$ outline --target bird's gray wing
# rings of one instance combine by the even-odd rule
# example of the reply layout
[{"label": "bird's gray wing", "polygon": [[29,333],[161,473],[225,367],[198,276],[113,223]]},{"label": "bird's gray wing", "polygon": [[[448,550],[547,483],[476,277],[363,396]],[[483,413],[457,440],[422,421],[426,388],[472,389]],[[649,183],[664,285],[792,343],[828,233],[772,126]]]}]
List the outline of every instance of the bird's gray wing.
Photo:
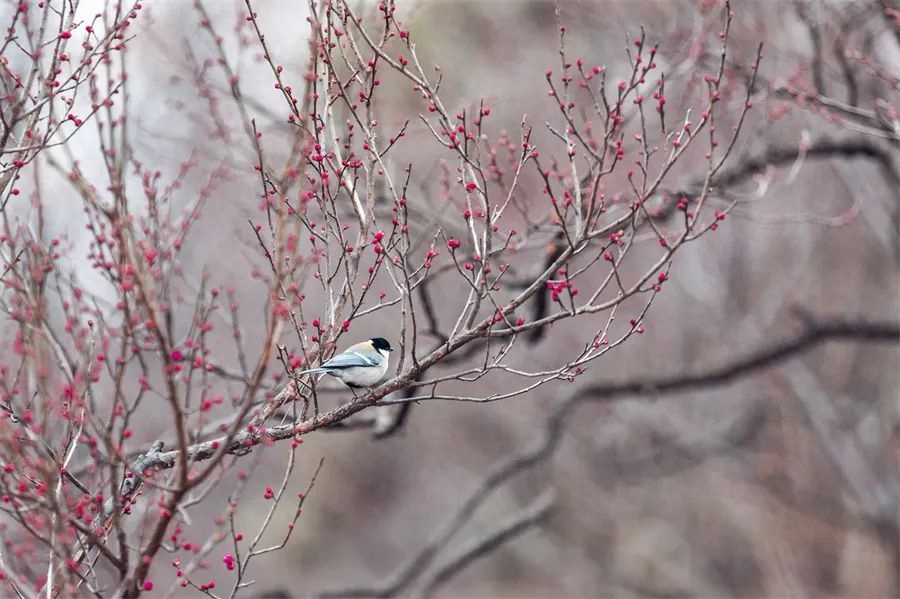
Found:
[{"label": "bird's gray wing", "polygon": [[377,356],[369,356],[356,352],[344,352],[333,357],[319,367],[323,369],[344,369],[354,367],[370,367],[379,365]]}]

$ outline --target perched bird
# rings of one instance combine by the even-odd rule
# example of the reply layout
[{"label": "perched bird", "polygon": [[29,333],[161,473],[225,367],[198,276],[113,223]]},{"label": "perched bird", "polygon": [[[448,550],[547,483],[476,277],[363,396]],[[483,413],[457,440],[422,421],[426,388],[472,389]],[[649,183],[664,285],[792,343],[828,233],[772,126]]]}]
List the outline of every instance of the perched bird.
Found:
[{"label": "perched bird", "polygon": [[336,378],[352,389],[373,387],[382,379],[387,371],[389,363],[389,353],[393,350],[388,341],[381,337],[377,337],[356,344],[348,348],[343,352],[334,356],[318,367],[300,372],[295,374],[317,373],[321,372],[326,373]]}]

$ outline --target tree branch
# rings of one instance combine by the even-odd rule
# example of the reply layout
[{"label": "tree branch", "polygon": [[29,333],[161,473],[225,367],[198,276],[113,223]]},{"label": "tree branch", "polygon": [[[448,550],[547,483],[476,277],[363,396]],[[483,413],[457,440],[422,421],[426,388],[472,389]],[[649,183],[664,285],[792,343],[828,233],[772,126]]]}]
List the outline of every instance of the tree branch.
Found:
[{"label": "tree branch", "polygon": [[423,581],[423,586],[420,596],[425,597],[431,596],[437,588],[476,560],[487,555],[507,541],[515,537],[539,523],[547,516],[554,505],[554,492],[550,489],[543,493],[529,505],[513,514],[494,528],[468,543],[455,554],[450,557]]},{"label": "tree branch", "polygon": [[640,377],[634,380],[615,383],[603,383],[586,386],[581,393],[585,400],[607,400],[625,396],[651,396],[702,389],[723,385],[811,350],[824,343],[834,341],[845,341],[875,343],[900,343],[900,324],[896,321],[879,321],[840,319],[818,320],[807,316],[805,328],[797,335],[768,347],[761,348],[717,366],[692,373],[670,375],[657,378]]},{"label": "tree branch", "polygon": [[889,153],[878,144],[868,139],[834,139],[822,137],[802,147],[798,145],[790,146],[773,146],[759,155],[747,157],[735,162],[730,168],[724,168],[711,184],[718,189],[738,184],[763,171],[769,166],[780,166],[793,163],[802,156],[810,158],[863,158],[875,161],[893,170],[893,161]]}]

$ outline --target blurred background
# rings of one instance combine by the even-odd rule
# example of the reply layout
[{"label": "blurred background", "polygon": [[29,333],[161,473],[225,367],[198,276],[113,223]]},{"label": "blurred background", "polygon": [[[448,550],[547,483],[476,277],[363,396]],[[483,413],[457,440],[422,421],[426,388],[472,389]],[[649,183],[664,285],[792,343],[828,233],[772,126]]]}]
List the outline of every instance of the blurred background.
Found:
[{"label": "blurred background", "polygon": [[[286,549],[257,559],[246,596],[287,597],[326,593],[367,596],[431,593],[446,597],[727,596],[896,596],[900,591],[898,350],[892,343],[823,344],[721,385],[681,393],[625,396],[558,409],[570,387],[552,384],[515,399],[485,404],[422,401],[394,434],[376,439],[368,429],[313,433],[304,440],[289,485],[303,490],[321,456],[325,462]],[[714,233],[684,248],[675,259],[670,280],[643,322],[646,330],[590,366],[582,382],[619,382],[705,371],[801,332],[804,317],[897,319],[900,193],[896,99],[900,69],[900,14],[889,0],[735,1],[732,49],[736,107],[742,100],[741,78],[761,41],[764,55],[748,121],[727,166],[737,175],[720,186],[739,205]],[[248,274],[262,264],[246,218],[259,218],[254,149],[244,134],[209,35],[198,26],[201,16],[187,0],[148,3],[129,57],[131,136],[143,165],[174,174],[193,151],[196,165],[181,186],[181,197],[197,194],[214,168],[230,168],[186,242],[183,269],[231,288],[241,311],[242,334],[249,348],[260,343],[263,285]],[[489,103],[495,135],[504,128],[516,138],[524,114],[534,124],[537,146],[550,140],[542,123],[560,119],[546,92],[545,70],[560,68],[556,4],[542,0],[406,1],[397,3],[424,64],[441,64],[443,99],[449,110]],[[660,44],[658,61],[669,81],[672,108],[718,60],[723,3],[715,0],[588,0],[558,4],[570,54],[606,68],[612,82],[627,74],[626,34]],[[284,104],[244,24],[241,2],[209,1],[203,5],[237,68],[248,103],[274,156],[290,149]],[[416,116],[424,107],[407,86],[386,81],[381,91],[382,123],[412,122],[393,159],[401,166],[414,159],[415,202],[439,197],[442,151]],[[300,88],[309,53],[306,3],[256,1],[261,27],[288,80]],[[287,451],[276,445],[241,459],[237,466],[251,478],[236,515],[237,529],[253,535],[268,507],[262,489],[282,479]],[[560,353],[583,341],[578,323],[556,325],[536,344],[514,348],[509,361],[535,369],[555,367]],[[454,568],[454,558],[527,509],[541,514]],[[47,225],[69,235],[78,250],[79,204],[60,202]],[[104,171],[88,132],[72,148],[86,173]],[[166,422],[149,418],[131,441],[135,450],[166,434]],[[487,477],[523,454],[531,458],[481,499]],[[672,185],[687,185],[705,172],[701,154],[672,174]],[[230,474],[204,504],[211,515],[220,513],[236,477]],[[216,527],[200,513],[185,528],[184,538],[202,542]],[[286,504],[268,534],[279,539],[294,513]],[[208,559],[209,579],[228,580],[217,551]],[[385,320],[354,325],[353,337],[384,331]],[[439,291],[439,311],[457,311],[451,286]],[[499,377],[478,389],[483,396],[505,388]],[[169,580],[169,560],[161,560],[152,578]],[[376,5],[360,3],[360,13],[374,19]],[[733,126],[735,110],[719,127]]]}]

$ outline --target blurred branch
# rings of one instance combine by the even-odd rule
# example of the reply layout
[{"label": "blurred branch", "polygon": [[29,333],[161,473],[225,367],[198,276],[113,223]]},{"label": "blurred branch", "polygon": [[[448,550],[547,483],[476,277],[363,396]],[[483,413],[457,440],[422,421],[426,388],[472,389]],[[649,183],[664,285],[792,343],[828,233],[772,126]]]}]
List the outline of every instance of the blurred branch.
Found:
[{"label": "blurred branch", "polygon": [[[545,256],[541,268],[546,269],[555,263],[565,249],[564,236],[561,232],[558,232],[545,248]],[[542,319],[548,315],[550,294],[544,292],[535,294],[532,306],[531,321],[537,321]],[[544,336],[548,327],[539,327],[528,332],[526,337],[529,344],[534,344],[540,341]]]},{"label": "blurred branch", "polygon": [[826,137],[822,137],[807,144],[788,146],[771,146],[760,155],[747,157],[722,170],[719,176],[714,179],[713,186],[721,188],[736,185],[771,166],[780,166],[793,163],[801,157],[816,158],[852,158],[856,157],[875,160],[892,173],[890,180],[895,183],[899,180],[890,154],[878,144],[868,139],[843,139],[837,140]]},{"label": "blurred branch", "polygon": [[847,120],[844,127],[866,136],[885,139],[894,144],[900,141],[900,135],[891,122],[885,120],[878,110],[862,108],[825,95],[820,95],[813,92],[804,92],[782,87],[771,90],[772,98],[803,102],[812,105],[820,106]]},{"label": "blurred branch", "polygon": [[548,514],[554,505],[554,493],[552,489],[548,489],[529,505],[515,513],[493,529],[467,544],[425,579],[420,596],[425,597],[432,595],[437,588],[476,560],[487,555],[502,544],[541,522]]},{"label": "blurred branch", "polygon": [[[892,190],[900,190],[900,177],[892,156],[881,144],[865,137],[850,139],[834,139],[824,136],[809,142],[779,146],[771,145],[764,151],[755,155],[743,157],[722,168],[710,184],[713,189],[720,192],[730,187],[739,185],[771,167],[783,167],[807,159],[847,159],[858,158],[874,161],[880,166],[882,175]],[[661,208],[652,215],[653,221],[667,218],[674,214],[680,197],[684,196],[692,200],[702,193],[706,181],[704,177],[699,177],[680,187],[672,190],[662,191],[662,195],[669,198]],[[895,196],[900,204],[900,192],[895,191]]]},{"label": "blurred branch", "polygon": [[843,82],[846,88],[847,103],[852,106],[859,106],[859,87],[855,70],[848,59],[848,40],[850,34],[861,20],[859,12],[855,15],[850,16],[841,23],[841,34],[836,36],[833,45],[833,54],[838,65],[842,76]]},{"label": "blurred branch", "polygon": [[585,387],[581,394],[588,400],[606,400],[624,396],[650,396],[708,388],[729,383],[736,379],[749,375],[758,370],[764,369],[811,350],[824,343],[834,341],[846,341],[872,343],[900,343],[900,322],[837,318],[820,320],[806,315],[804,329],[793,337],[726,362],[721,365],[692,373],[671,375],[656,378],[640,377],[633,380],[615,383],[601,383]]},{"label": "blurred branch", "polygon": [[825,79],[823,67],[822,37],[817,16],[809,14],[809,10],[817,8],[814,4],[805,0],[796,0],[794,4],[797,13],[800,19],[807,28],[812,46],[812,57],[810,60],[814,85],[816,90],[820,94],[826,94]]},{"label": "blurred branch", "polygon": [[882,9],[882,16],[887,25],[890,27],[898,44],[900,44],[900,3],[896,0],[877,0]]}]

